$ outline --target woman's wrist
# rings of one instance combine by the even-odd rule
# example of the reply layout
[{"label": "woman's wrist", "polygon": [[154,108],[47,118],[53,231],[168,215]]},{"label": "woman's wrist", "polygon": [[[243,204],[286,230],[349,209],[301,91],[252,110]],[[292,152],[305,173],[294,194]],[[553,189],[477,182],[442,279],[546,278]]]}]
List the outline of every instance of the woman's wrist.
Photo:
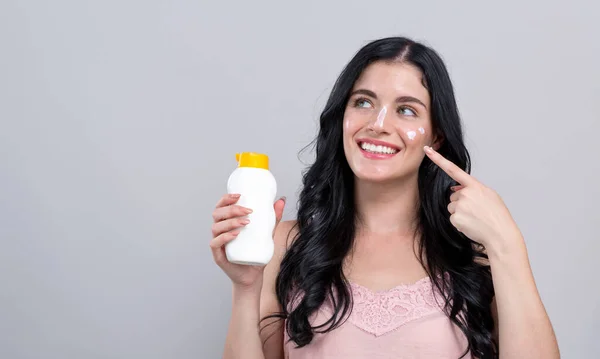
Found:
[{"label": "woman's wrist", "polygon": [[503,282],[507,280],[516,285],[517,283],[524,284],[528,284],[533,280],[527,251],[524,239],[520,233],[506,236],[495,242],[499,245],[488,249],[486,248],[493,277],[494,275],[494,282],[499,281]]},{"label": "woman's wrist", "polygon": [[527,258],[527,252],[524,239],[518,228],[514,228],[503,233],[498,234],[498,236],[492,240],[485,246],[490,262],[499,262],[509,260],[513,260],[517,258]]},{"label": "woman's wrist", "polygon": [[262,281],[257,281],[256,283],[250,284],[241,284],[233,283],[233,293],[234,297],[259,297],[262,289]]}]

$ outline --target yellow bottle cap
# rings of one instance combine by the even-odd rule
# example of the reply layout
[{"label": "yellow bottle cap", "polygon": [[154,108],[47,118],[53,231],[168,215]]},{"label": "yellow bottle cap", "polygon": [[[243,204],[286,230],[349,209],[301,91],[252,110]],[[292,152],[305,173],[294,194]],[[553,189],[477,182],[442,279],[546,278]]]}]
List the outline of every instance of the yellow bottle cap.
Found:
[{"label": "yellow bottle cap", "polygon": [[249,152],[236,153],[236,159],[239,167],[249,167],[265,169],[269,170],[269,159],[267,155],[258,153]]}]

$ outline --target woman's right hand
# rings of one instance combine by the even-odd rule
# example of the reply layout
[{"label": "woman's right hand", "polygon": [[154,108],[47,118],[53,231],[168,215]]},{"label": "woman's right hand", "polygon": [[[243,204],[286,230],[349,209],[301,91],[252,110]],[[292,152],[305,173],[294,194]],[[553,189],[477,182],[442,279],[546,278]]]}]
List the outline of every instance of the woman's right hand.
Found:
[{"label": "woman's right hand", "polygon": [[[240,229],[249,223],[246,216],[252,211],[236,204],[240,197],[240,194],[226,194],[219,200],[213,213],[212,238],[210,245],[214,260],[219,267],[223,270],[235,285],[246,288],[250,288],[256,285],[262,285],[262,277],[265,266],[243,265],[228,262],[225,251],[225,245],[237,237],[240,232]],[[274,207],[276,218],[276,228],[282,217],[286,199],[282,198],[274,203]]]}]

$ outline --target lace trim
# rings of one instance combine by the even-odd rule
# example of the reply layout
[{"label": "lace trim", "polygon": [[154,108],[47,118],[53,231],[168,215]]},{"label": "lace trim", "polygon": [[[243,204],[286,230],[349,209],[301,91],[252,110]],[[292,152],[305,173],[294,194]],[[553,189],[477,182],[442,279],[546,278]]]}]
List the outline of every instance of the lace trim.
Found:
[{"label": "lace trim", "polygon": [[376,336],[380,336],[397,329],[410,322],[441,311],[441,307],[436,300],[430,278],[426,277],[413,284],[401,285],[389,290],[375,292],[358,284],[351,283],[351,287],[354,301],[352,313],[348,319],[352,324],[366,332]]}]

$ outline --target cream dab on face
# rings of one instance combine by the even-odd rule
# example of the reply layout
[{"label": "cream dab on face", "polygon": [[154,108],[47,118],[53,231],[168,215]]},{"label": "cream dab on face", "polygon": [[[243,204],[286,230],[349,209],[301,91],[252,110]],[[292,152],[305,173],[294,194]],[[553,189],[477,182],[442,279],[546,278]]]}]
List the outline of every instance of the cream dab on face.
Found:
[{"label": "cream dab on face", "polygon": [[375,124],[376,127],[383,128],[384,122],[385,117],[387,113],[387,108],[385,105],[380,111],[378,115],[377,120]]},{"label": "cream dab on face", "polygon": [[423,127],[419,127],[418,130],[416,131],[412,130],[407,131],[406,134],[409,140],[413,140],[415,139],[417,135],[417,131],[423,136],[425,134],[425,130]]}]

